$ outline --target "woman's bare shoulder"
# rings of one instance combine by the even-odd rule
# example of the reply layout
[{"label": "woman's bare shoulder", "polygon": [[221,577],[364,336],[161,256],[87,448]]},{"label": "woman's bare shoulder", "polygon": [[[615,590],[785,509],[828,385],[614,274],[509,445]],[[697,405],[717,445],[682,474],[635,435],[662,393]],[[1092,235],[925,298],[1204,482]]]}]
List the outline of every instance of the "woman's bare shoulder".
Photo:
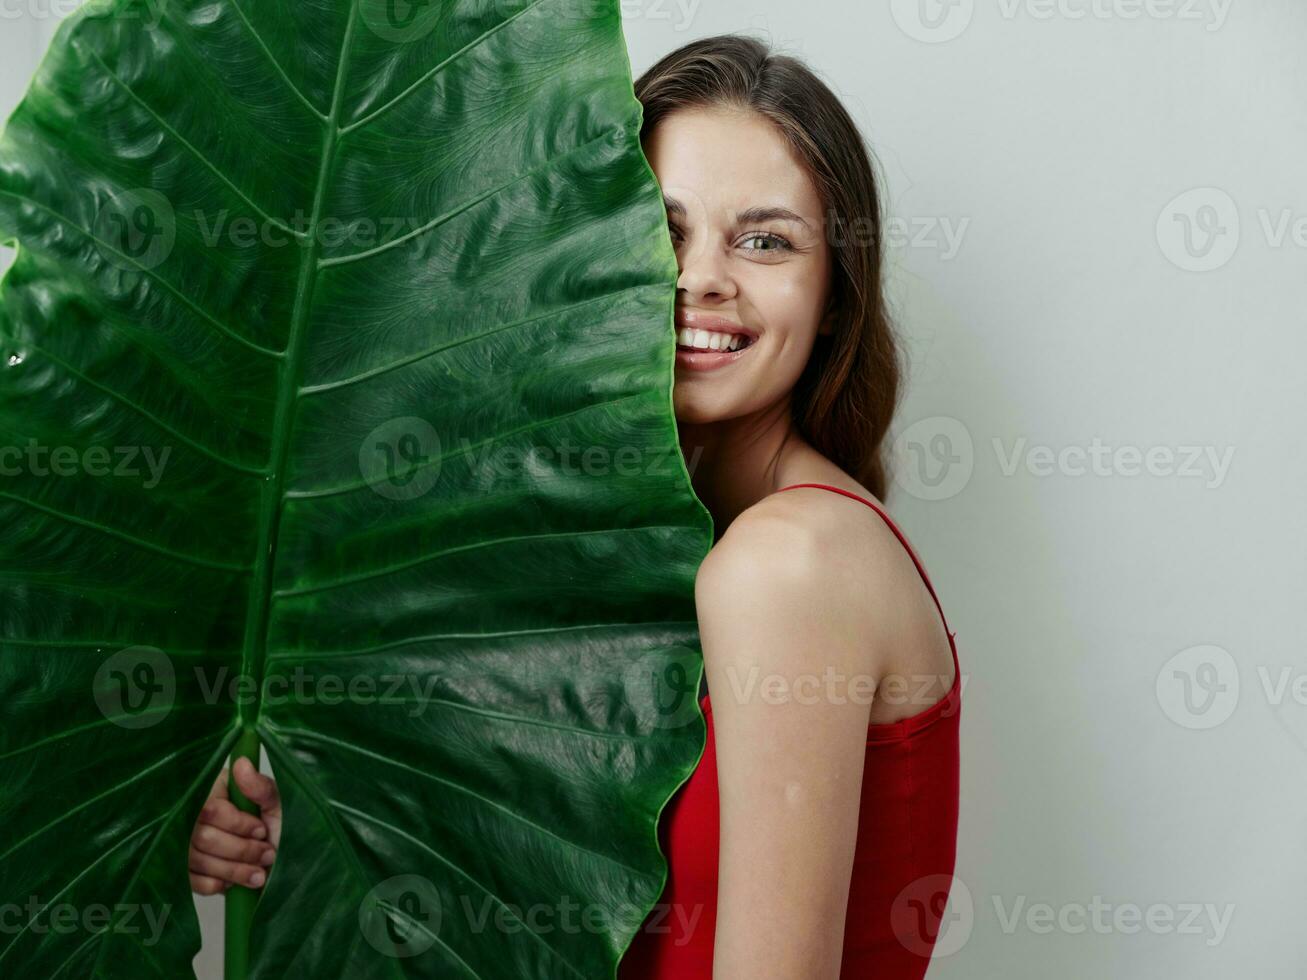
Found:
[{"label": "woman's bare shoulder", "polygon": [[[786,600],[820,612],[834,635],[860,636],[868,668],[883,676],[952,671],[949,641],[930,593],[912,558],[889,524],[863,502],[820,488],[798,487],[767,495],[735,518],[702,565],[695,592],[701,607],[720,607],[726,616],[739,589],[762,590]],[[853,493],[889,514],[883,503],[851,479],[817,481]],[[893,720],[905,712],[880,708],[877,721]]]},{"label": "woman's bare shoulder", "polygon": [[[781,565],[805,564],[812,571],[819,563],[838,575],[855,572],[870,573],[876,568],[892,571],[894,550],[901,547],[882,520],[861,501],[818,487],[789,485],[793,488],[770,493],[739,514],[714,547],[713,552]],[[836,470],[836,475],[821,473],[821,479],[797,480],[792,483],[819,483],[849,492],[884,510],[884,504],[852,478]]]},{"label": "woman's bare shoulder", "polygon": [[696,588],[702,602],[719,599],[726,604],[742,588],[782,591],[796,600],[824,609],[854,628],[869,626],[868,584],[894,569],[879,519],[863,504],[844,496],[819,489],[802,487],[768,494],[736,517],[702,563]]}]

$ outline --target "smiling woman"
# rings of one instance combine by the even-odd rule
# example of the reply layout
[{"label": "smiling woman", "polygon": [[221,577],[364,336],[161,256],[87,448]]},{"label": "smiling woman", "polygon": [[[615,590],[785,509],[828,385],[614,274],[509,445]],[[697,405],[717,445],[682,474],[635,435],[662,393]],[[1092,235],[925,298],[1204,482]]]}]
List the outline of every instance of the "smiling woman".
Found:
[{"label": "smiling woman", "polygon": [[696,576],[696,607],[711,700],[700,690],[708,731],[704,756],[663,815],[660,831],[670,870],[665,892],[623,960],[622,980],[850,980],[918,980],[925,974],[951,885],[957,832],[960,677],[954,640],[924,568],[876,498],[886,492],[882,447],[899,392],[898,353],[881,290],[882,235],[877,185],[864,141],[837,98],[806,66],[750,38],[725,36],[698,41],[668,55],[635,84],[645,111],[642,141],[662,191],[678,262],[675,408],[682,449],[693,466],[694,489],[713,514],[717,541]]}]

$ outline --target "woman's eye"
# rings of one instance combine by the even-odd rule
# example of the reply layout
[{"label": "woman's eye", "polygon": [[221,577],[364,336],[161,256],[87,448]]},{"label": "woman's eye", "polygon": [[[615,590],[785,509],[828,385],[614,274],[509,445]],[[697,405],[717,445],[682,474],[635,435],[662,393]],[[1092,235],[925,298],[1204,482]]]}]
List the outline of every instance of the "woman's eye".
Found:
[{"label": "woman's eye", "polygon": [[[786,239],[776,234],[759,232],[750,234],[741,240],[741,244],[745,245],[749,251],[761,252],[775,252],[794,251],[794,246]],[[681,242],[684,238],[683,231],[676,225],[669,222],[668,227],[669,234],[673,242]]]},{"label": "woman's eye", "polygon": [[760,243],[749,250],[764,252],[769,251],[785,251],[793,249],[788,241],[780,236],[768,233],[755,233],[750,235],[743,241],[746,243]]}]

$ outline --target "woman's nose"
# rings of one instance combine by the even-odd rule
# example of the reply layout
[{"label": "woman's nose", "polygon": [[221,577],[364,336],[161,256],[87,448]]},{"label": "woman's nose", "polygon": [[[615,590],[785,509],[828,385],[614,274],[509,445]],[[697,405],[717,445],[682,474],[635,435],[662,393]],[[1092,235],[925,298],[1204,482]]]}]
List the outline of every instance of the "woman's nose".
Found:
[{"label": "woman's nose", "polygon": [[726,257],[716,248],[701,238],[682,248],[679,258],[680,274],[678,280],[678,289],[683,290],[692,298],[708,297],[731,298],[735,293],[735,286]]}]

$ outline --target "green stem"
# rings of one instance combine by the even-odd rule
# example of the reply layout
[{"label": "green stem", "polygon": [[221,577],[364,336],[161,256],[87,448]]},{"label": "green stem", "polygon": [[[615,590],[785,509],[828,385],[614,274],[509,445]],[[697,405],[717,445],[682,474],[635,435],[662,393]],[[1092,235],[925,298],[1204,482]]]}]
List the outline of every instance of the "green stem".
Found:
[{"label": "green stem", "polygon": [[[224,980],[247,980],[249,972],[249,940],[255,907],[260,896],[259,890],[236,885],[232,885],[225,894],[225,935]],[[260,809],[239,790],[232,775],[237,759],[242,757],[250,759],[257,771],[259,764],[260,742],[257,732],[251,728],[246,728],[241,733],[233,749],[230,760],[228,790],[231,801],[243,812],[258,814]]]}]

